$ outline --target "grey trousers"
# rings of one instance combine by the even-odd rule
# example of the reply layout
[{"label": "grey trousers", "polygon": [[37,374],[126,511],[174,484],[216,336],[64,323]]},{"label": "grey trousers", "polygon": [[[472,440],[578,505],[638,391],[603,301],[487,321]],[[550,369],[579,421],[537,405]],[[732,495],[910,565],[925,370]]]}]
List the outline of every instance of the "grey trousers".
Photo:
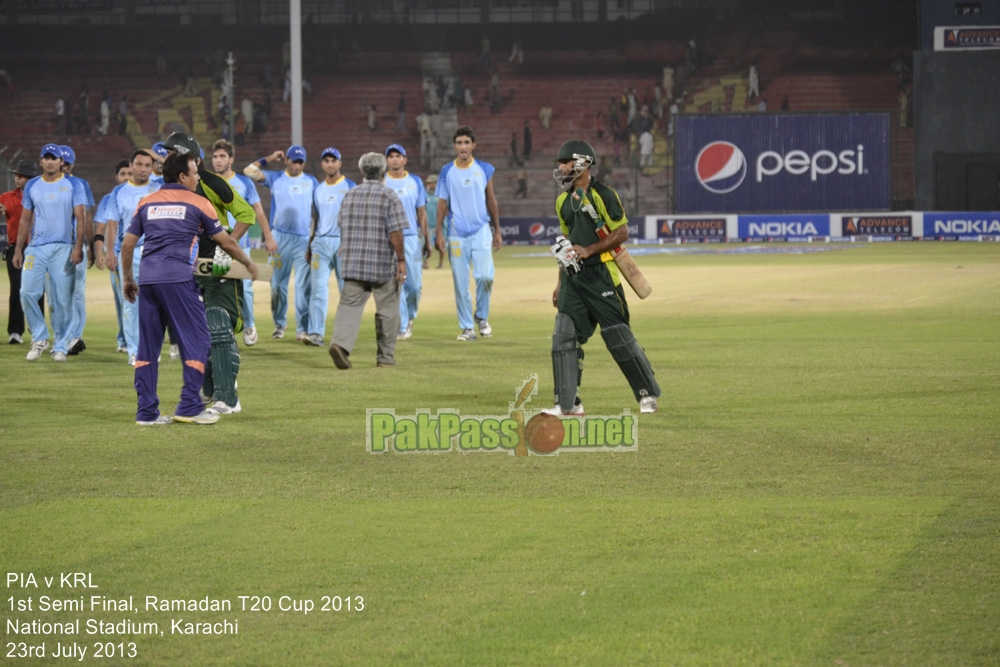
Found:
[{"label": "grey trousers", "polygon": [[350,353],[356,342],[364,309],[370,296],[374,295],[376,307],[375,325],[378,348],[376,363],[394,364],[394,350],[400,326],[399,301],[399,287],[395,280],[390,280],[382,284],[346,279],[340,297],[334,321],[334,330],[331,342]]}]

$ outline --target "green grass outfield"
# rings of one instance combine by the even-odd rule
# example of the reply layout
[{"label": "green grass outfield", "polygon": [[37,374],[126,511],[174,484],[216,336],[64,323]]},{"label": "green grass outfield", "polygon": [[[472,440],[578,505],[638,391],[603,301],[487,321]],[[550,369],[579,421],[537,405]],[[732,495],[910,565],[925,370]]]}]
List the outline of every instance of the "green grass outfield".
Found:
[{"label": "green grass outfield", "polygon": [[[893,665],[998,665],[1000,649],[1000,245],[965,243],[856,244],[808,254],[664,254],[638,257],[655,290],[647,301],[630,298],[634,328],[664,388],[658,415],[640,417],[638,451],[517,458],[502,453],[368,454],[365,445],[365,408],[455,409],[466,415],[505,415],[517,387],[532,372],[541,378],[532,409],[550,404],[553,261],[519,255],[545,249],[505,248],[498,256],[491,339],[459,344],[449,270],[428,270],[414,337],[397,345],[398,368],[376,369],[370,311],[349,372],[336,371],[325,350],[272,339],[267,285],[257,283],[258,346],[245,351],[239,386],[244,413],[212,426],[136,427],[132,371],[114,350],[113,307],[106,274],[90,271],[87,351],[65,364],[24,361],[27,345],[0,347],[0,560],[4,573],[34,573],[38,588],[9,584],[3,593],[4,648],[80,643],[92,660],[96,642],[135,645],[134,665]],[[614,414],[637,406],[599,336],[588,344],[583,398],[589,414]],[[39,611],[41,597],[89,603],[91,595],[134,599],[137,612]],[[231,600],[230,612],[146,611],[145,597]],[[87,635],[86,619],[157,623],[162,635]],[[81,620],[81,636],[12,634],[10,622]],[[190,636],[171,633],[172,620],[239,623],[237,635]],[[180,366],[164,356],[159,386],[164,409],[171,412],[180,390]],[[60,588],[58,574],[87,572],[98,589]],[[242,611],[239,596],[268,596],[271,611]],[[277,610],[280,597],[315,603],[311,614]],[[47,657],[10,664],[52,664],[65,660]],[[321,609],[325,596],[340,602],[340,611]],[[30,596],[32,612],[16,610]]]}]

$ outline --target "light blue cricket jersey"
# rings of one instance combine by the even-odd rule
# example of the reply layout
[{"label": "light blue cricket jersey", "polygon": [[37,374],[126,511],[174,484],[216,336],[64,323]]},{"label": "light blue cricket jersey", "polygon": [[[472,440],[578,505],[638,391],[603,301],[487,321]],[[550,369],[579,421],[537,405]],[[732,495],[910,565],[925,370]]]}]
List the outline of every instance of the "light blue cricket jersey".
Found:
[{"label": "light blue cricket jersey", "polygon": [[486,187],[496,169],[490,164],[474,159],[472,164],[464,169],[456,166],[455,161],[446,164],[440,173],[436,194],[440,200],[447,200],[451,217],[451,231],[453,235],[464,238],[474,234],[490,222],[490,215],[486,205]]},{"label": "light blue cricket jersey", "polygon": [[325,180],[318,184],[314,192],[314,201],[318,215],[315,232],[315,236],[319,237],[323,236],[340,237],[339,214],[344,196],[349,189],[356,187],[356,183],[341,175],[338,181],[332,185],[328,184]]},{"label": "light blue cricket jersey", "polygon": [[404,230],[403,236],[414,236],[419,234],[419,228],[416,211],[420,206],[426,206],[426,191],[423,183],[419,177],[407,172],[403,178],[397,179],[387,173],[384,180],[384,184],[398,194],[409,222],[409,227]]},{"label": "light blue cricket jersey", "polygon": [[95,223],[106,223],[108,219],[108,211],[111,199],[111,193],[104,196],[98,205],[94,217]]},{"label": "light blue cricket jersey", "polygon": [[283,233],[306,237],[310,236],[312,217],[313,193],[317,185],[316,178],[304,173],[297,177],[288,176],[285,171],[265,171],[265,184],[272,190],[271,215],[271,227]]},{"label": "light blue cricket jersey", "polygon": [[158,182],[162,185],[164,181],[162,174],[151,173],[150,177],[149,175],[149,180]]},{"label": "light blue cricket jersey", "polygon": [[25,186],[22,198],[23,207],[35,213],[28,247],[41,246],[54,243],[73,243],[75,234],[74,207],[78,205],[87,205],[86,194],[82,185],[60,174],[58,179],[51,183],[47,182],[40,176],[31,179]]},{"label": "light blue cricket jersey", "polygon": [[[72,181],[81,184],[85,191],[87,198],[86,208],[91,210],[95,205],[95,201],[89,182],[85,179],[73,175],[69,175],[68,178]],[[74,214],[74,231],[76,227],[76,219]],[[75,241],[75,235],[74,237],[74,243]]]},{"label": "light blue cricket jersey", "polygon": [[[111,200],[108,205],[107,218],[118,222],[117,236],[114,249],[116,253],[120,253],[125,233],[138,206],[139,201],[146,196],[160,189],[163,183],[149,179],[145,185],[136,185],[130,180],[117,186],[111,193]],[[145,239],[141,237],[136,245],[142,245]]]}]

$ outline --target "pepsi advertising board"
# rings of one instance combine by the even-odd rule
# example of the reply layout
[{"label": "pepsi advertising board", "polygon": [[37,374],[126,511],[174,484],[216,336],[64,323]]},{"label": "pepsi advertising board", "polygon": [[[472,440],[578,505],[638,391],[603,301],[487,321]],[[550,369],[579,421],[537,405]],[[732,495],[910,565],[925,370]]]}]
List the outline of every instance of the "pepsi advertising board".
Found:
[{"label": "pepsi advertising board", "polygon": [[[550,245],[554,243],[557,236],[561,234],[558,217],[502,217],[500,226],[502,238],[505,244],[518,245]],[[628,221],[629,241],[637,241],[642,239],[642,233],[638,222]]]},{"label": "pepsi advertising board", "polygon": [[677,118],[675,161],[675,208],[678,213],[754,213],[864,210],[888,210],[890,203],[889,114],[868,114],[772,114],[692,116],[682,115]]}]

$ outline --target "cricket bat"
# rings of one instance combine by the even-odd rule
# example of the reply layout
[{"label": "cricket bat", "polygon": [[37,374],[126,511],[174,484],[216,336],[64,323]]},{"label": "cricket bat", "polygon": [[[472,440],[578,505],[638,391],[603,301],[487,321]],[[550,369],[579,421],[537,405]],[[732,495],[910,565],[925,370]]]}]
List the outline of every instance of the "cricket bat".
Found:
[{"label": "cricket bat", "polygon": [[[626,248],[620,245],[610,251],[615,262],[628,283],[640,299],[646,299],[651,293],[652,289],[647,279],[646,279]],[[598,234],[602,239],[608,236],[607,226],[602,226],[597,229]]]},{"label": "cricket bat", "polygon": [[[222,277],[226,279],[241,279],[248,280],[252,278],[247,268],[241,263],[234,261],[231,267],[226,274]],[[194,274],[198,276],[213,276],[212,272],[213,262],[211,258],[198,258],[194,265]],[[258,272],[257,281],[270,281],[273,270],[271,266],[267,264],[256,263]]]}]

